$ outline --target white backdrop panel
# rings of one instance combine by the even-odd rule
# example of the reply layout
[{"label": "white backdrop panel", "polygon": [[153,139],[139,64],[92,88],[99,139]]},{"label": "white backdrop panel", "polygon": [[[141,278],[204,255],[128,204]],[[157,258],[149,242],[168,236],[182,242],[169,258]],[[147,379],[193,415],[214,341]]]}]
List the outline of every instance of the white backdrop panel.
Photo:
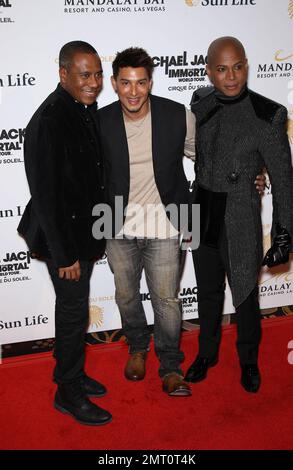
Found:
[{"label": "white backdrop panel", "polygon": [[[100,108],[117,98],[110,85],[111,63],[117,51],[130,46],[143,46],[154,57],[156,64],[153,93],[176,100],[188,106],[194,89],[209,84],[204,72],[204,63],[208,45],[214,38],[224,35],[237,36],[245,45],[250,64],[249,83],[251,88],[288,106],[289,119],[289,137],[293,140],[293,51],[292,47],[293,13],[289,0],[52,0],[8,0],[0,2],[0,27],[1,55],[0,84],[0,283],[1,302],[0,307],[0,343],[4,344],[46,338],[54,336],[54,292],[45,267],[41,262],[29,259],[25,243],[15,232],[29,195],[24,169],[22,152],[24,129],[34,111],[57,84],[58,70],[57,59],[60,47],[66,42],[76,39],[88,41],[96,47],[102,59],[105,77],[103,90],[99,99]],[[105,257],[95,268],[91,283],[91,317],[89,331],[111,330],[122,327],[116,303],[113,279]],[[262,308],[292,304],[293,282],[293,265],[269,271],[264,270],[260,279],[260,299]],[[180,289],[185,319],[197,317],[196,282],[190,253],[188,252]],[[269,233],[271,221],[271,197],[269,189],[263,199],[263,222],[265,248],[269,243]],[[153,322],[153,315],[144,276],[141,291],[148,321]],[[231,296],[228,288],[225,305],[225,313],[233,312]],[[189,180],[193,181],[193,164],[186,160],[185,169]]]}]

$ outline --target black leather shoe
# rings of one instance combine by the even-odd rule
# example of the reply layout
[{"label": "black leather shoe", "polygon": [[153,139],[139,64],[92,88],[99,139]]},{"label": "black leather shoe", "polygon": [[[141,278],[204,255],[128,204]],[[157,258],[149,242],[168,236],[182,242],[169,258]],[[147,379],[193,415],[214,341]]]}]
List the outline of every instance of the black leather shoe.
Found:
[{"label": "black leather shoe", "polygon": [[100,397],[104,396],[107,392],[107,390],[105,386],[92,378],[86,375],[84,375],[81,380],[82,386],[85,392],[88,397]]},{"label": "black leather shoe", "polygon": [[257,365],[258,364],[241,364],[242,373],[241,376],[241,384],[243,387],[247,392],[256,393],[259,389],[261,382],[261,378],[259,369]]},{"label": "black leather shoe", "polygon": [[189,368],[187,372],[185,377],[185,381],[189,382],[193,382],[193,383],[201,381],[205,379],[207,375],[207,372],[209,368],[215,366],[218,362],[218,356],[215,356],[211,358],[197,356],[195,360]]},{"label": "black leather shoe", "polygon": [[112,415],[107,411],[97,406],[88,399],[80,382],[72,384],[65,384],[59,385],[55,396],[54,405],[57,410],[63,413],[68,414],[81,424],[95,426],[107,424],[112,420]]}]

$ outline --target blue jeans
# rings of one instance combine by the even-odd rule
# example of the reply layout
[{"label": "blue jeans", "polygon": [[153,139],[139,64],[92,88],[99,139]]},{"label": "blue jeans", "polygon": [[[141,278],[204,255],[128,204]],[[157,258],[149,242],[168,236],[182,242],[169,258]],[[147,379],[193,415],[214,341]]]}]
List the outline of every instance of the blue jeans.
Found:
[{"label": "blue jeans", "polygon": [[179,239],[129,239],[125,238],[108,240],[107,245],[108,261],[114,276],[116,291],[116,302],[120,311],[124,334],[128,340],[130,353],[140,352],[149,350],[150,335],[140,295],[140,283],[142,271],[144,267],[154,313],[154,335],[155,351],[160,361],[159,376],[163,377],[173,371],[183,375],[180,364],[185,357],[179,348],[182,316],[180,302],[178,298],[179,276],[179,258],[180,254]]}]

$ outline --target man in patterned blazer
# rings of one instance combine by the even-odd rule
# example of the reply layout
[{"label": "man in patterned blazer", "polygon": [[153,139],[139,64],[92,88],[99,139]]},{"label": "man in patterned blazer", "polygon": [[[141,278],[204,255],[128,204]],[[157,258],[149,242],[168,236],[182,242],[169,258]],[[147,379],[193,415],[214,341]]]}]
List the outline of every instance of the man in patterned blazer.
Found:
[{"label": "man in patterned blazer", "polygon": [[[195,198],[201,205],[201,244],[193,254],[199,292],[198,296],[200,324],[199,353],[186,375],[186,381],[197,382],[205,378],[209,367],[217,364],[221,330],[221,318],[224,299],[225,277],[227,273],[236,312],[238,338],[237,347],[242,372],[241,383],[247,392],[258,392],[261,380],[258,365],[258,352],[261,335],[260,316],[258,300],[258,276],[262,262],[269,267],[288,262],[293,230],[292,210],[293,204],[292,168],[290,149],[286,132],[287,111],[285,107],[248,89],[247,84],[248,67],[244,47],[236,38],[222,37],[212,42],[208,51],[207,73],[214,87],[194,92],[192,107],[197,123],[197,152]],[[272,246],[263,260],[261,210],[260,196],[254,189],[254,179],[264,166],[267,170],[272,184],[273,204]]]}]

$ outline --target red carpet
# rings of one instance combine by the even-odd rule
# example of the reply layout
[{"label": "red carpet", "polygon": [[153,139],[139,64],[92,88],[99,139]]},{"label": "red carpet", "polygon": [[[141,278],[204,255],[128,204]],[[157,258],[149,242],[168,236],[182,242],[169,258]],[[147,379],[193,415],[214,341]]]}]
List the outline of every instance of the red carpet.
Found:
[{"label": "red carpet", "polygon": [[[113,413],[113,422],[107,426],[93,427],[79,425],[70,417],[55,411],[52,405],[55,387],[51,380],[54,362],[50,354],[35,355],[7,360],[0,366],[1,400],[1,449],[91,449],[95,450],[130,449],[177,449],[293,449],[293,366],[288,363],[288,342],[293,339],[293,316],[263,321],[263,336],[260,354],[260,366],[262,374],[262,385],[258,394],[249,394],[243,390],[239,382],[240,373],[235,347],[235,326],[229,326],[224,329],[219,365],[209,371],[207,380],[193,386],[193,396],[186,398],[171,398],[161,392],[161,383],[157,374],[158,362],[153,352],[149,354],[146,380],[138,383],[129,383],[123,377],[123,370],[127,355],[126,344],[117,343],[103,346],[90,346],[87,357],[87,372],[102,381],[109,389],[108,396],[93,400]],[[186,355],[184,370],[188,367],[197,350],[197,332],[183,334],[182,347]]]}]

